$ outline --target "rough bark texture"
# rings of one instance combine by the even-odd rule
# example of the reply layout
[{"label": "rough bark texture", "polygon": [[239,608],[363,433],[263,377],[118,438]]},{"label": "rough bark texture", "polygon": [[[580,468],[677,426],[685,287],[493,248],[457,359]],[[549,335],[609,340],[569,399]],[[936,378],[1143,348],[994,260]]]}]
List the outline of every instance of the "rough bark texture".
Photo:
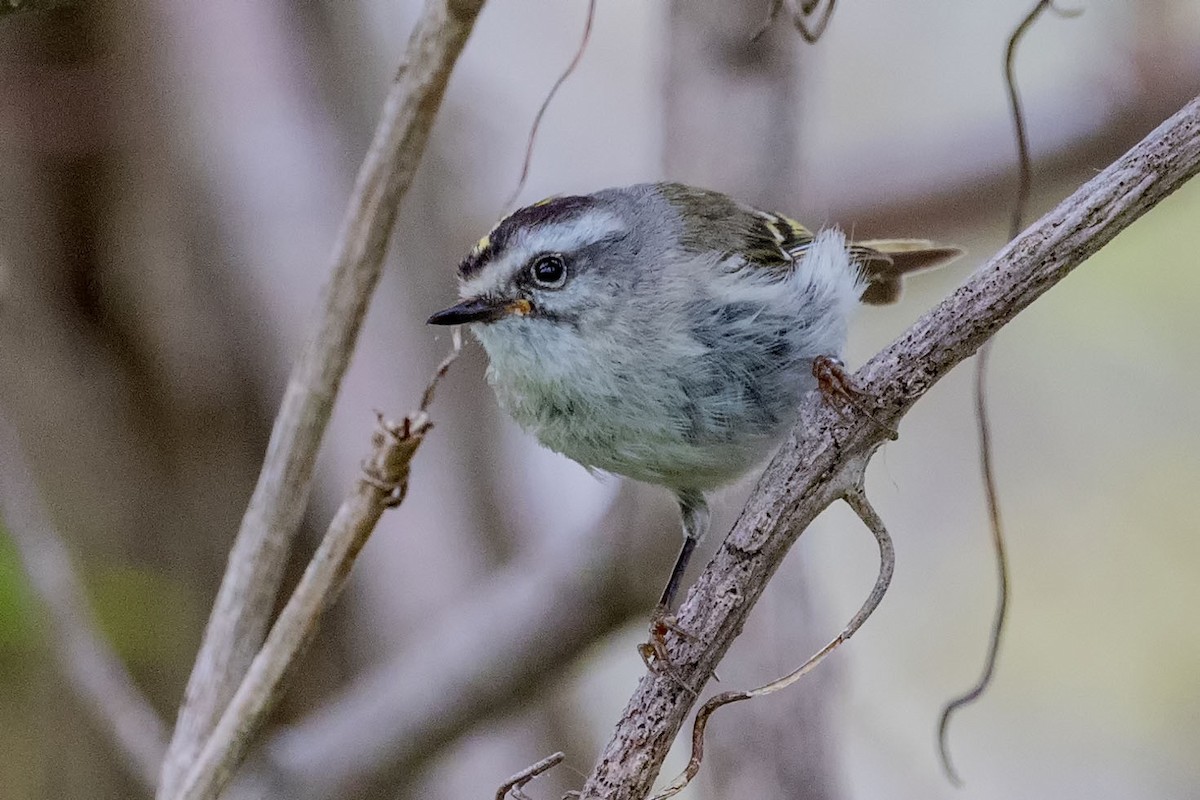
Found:
[{"label": "rough bark texture", "polygon": [[[1007,322],[1143,214],[1200,171],[1200,98],[1196,98],[1012,242],[897,340],[869,361],[854,377],[858,385],[877,399],[872,415],[893,428],[912,405],[956,365],[967,358]],[[708,681],[790,546],[824,508],[859,484],[870,457],[888,432],[856,411],[843,419],[817,396],[807,399],[798,425],[765,473],[730,534],[694,586],[678,615],[682,627],[697,634],[697,642],[674,642],[670,653],[681,678],[698,689]],[[643,678],[582,791],[583,797],[640,800],[648,795],[669,748],[696,698],[673,678],[649,673]]]}]

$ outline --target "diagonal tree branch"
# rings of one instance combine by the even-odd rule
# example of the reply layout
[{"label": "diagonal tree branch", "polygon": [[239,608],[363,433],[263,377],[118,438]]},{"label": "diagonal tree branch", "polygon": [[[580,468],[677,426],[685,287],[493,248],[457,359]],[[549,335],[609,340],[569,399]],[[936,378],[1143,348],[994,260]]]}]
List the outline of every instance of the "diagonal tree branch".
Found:
[{"label": "diagonal tree branch", "polygon": [[270,439],[262,471],[241,524],[186,692],[163,768],[158,797],[172,797],[249,666],[263,638],[295,534],[308,499],[317,452],[381,268],[399,205],[413,178],[453,66],[470,33],[485,0],[429,0],[409,42],[405,61],[390,89],[375,135],[357,180],[333,254],[333,271],[307,345],[294,367]]},{"label": "diagonal tree branch", "polygon": [[350,787],[374,786],[381,795],[408,780],[452,741],[484,720],[510,712],[544,691],[571,661],[632,618],[639,617],[658,598],[658,572],[675,556],[674,540],[667,536],[645,536],[647,530],[671,530],[677,522],[678,509],[663,492],[627,482],[596,528],[585,534],[565,534],[554,547],[530,552],[490,578],[432,622],[429,632],[390,660],[364,674],[298,722],[275,733],[265,745],[257,779],[270,781],[263,794],[300,800],[325,800],[347,796]]},{"label": "diagonal tree branch", "polygon": [[110,731],[112,742],[148,791],[153,791],[167,742],[167,727],[102,636],[89,610],[80,580],[73,567],[67,548],[51,524],[40,501],[30,471],[20,451],[15,431],[5,421],[0,419],[0,505],[8,532],[12,537],[36,597],[43,606],[50,623],[51,642],[60,666],[67,680],[101,727]]},{"label": "diagonal tree branch", "polygon": [[[855,382],[876,398],[875,418],[892,428],[930,387],[975,351],[1012,318],[1147,211],[1200,171],[1200,98],[1195,98],[1146,138],[1005,247],[952,294],[859,370]],[[824,508],[857,485],[873,452],[887,436],[885,429],[855,410],[846,420],[816,397],[808,397],[791,437],[768,467],[734,527],[689,594],[678,615],[681,626],[697,635],[698,641],[674,641],[671,658],[682,680],[695,688],[704,685],[742,627],[750,611],[791,545]],[[612,800],[645,799],[696,696],[671,677],[648,673],[641,681],[582,791],[582,797]]]},{"label": "diagonal tree branch", "polygon": [[[285,677],[314,634],[322,616],[339,596],[351,567],[385,510],[400,504],[406,492],[412,459],[433,424],[427,413],[428,402],[423,402],[419,411],[392,425],[381,417],[373,439],[373,452],[363,466],[364,473],[342,504],[304,574],[233,697],[185,778],[180,796],[185,800],[206,800],[217,797],[244,756],[265,717],[282,692]],[[434,382],[425,397],[431,399]]]},{"label": "diagonal tree branch", "polygon": [[694,720],[692,738],[692,753],[684,772],[651,800],[667,800],[682,791],[697,774],[702,763],[704,747],[704,735],[707,721],[716,710],[726,705],[775,693],[789,688],[817,667],[821,662],[852,637],[873,614],[885,596],[894,571],[894,546],[882,520],[868,501],[861,487],[857,487],[843,498],[859,516],[875,537],[879,549],[880,565],[878,576],[868,596],[854,616],[841,632],[791,672],[755,689],[724,692],[709,699],[698,711]]}]

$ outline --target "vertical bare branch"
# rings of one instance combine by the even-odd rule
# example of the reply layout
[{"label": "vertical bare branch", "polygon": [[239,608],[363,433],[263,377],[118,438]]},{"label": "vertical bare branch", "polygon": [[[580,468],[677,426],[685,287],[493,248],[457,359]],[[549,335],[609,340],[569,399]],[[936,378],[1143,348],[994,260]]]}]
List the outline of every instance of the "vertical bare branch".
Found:
[{"label": "vertical bare branch", "polygon": [[373,141],[361,168],[333,254],[333,270],[308,344],[294,367],[275,423],[262,470],[229,557],[227,569],[189,682],[163,770],[159,798],[174,797],[183,777],[250,664],[264,634],[295,533],[307,503],[317,451],[382,266],[384,255],[400,202],[415,173],[452,68],[471,31],[485,0],[430,0],[409,41],[406,60],[391,87]]}]

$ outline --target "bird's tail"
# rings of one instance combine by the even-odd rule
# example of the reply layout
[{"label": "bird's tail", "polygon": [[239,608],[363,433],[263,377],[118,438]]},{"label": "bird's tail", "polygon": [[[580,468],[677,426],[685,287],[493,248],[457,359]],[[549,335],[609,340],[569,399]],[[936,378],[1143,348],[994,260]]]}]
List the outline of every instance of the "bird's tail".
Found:
[{"label": "bird's tail", "polygon": [[941,267],[962,255],[964,251],[959,247],[935,245],[932,241],[917,239],[882,239],[854,242],[850,252],[861,265],[866,286],[861,297],[862,302],[877,305],[893,303],[899,299],[903,275]]}]

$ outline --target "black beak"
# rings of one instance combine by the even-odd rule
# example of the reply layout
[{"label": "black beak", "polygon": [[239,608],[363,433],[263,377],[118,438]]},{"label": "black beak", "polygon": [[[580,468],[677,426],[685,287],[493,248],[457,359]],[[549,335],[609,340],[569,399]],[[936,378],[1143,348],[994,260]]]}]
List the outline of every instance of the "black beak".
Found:
[{"label": "black beak", "polygon": [[440,325],[455,325],[479,322],[492,322],[514,313],[520,313],[520,301],[515,302],[484,298],[476,298],[466,300],[456,305],[435,313],[427,320],[427,324]]}]

